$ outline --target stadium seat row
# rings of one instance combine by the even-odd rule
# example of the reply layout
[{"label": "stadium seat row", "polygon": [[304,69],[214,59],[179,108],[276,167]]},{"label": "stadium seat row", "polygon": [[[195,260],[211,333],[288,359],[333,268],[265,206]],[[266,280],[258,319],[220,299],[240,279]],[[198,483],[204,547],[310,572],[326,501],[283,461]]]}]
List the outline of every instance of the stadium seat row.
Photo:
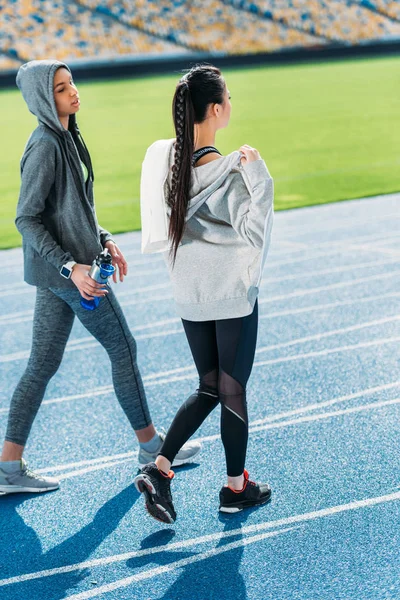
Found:
[{"label": "stadium seat row", "polygon": [[126,26],[107,16],[93,11],[87,7],[66,1],[40,0],[10,0],[0,7],[0,28],[2,32],[0,43],[0,51],[19,59],[19,63],[33,58],[56,57],[62,60],[72,60],[92,58],[107,59],[123,55],[168,53],[185,52],[184,48],[178,49],[177,45]]},{"label": "stadium seat row", "polygon": [[367,0],[228,0],[224,3],[285,25],[331,41],[342,42],[359,43],[367,40],[380,39],[400,38],[400,23],[393,20],[393,16],[397,10],[397,17],[400,18],[400,7],[398,2],[386,2],[382,0],[373,1]]}]

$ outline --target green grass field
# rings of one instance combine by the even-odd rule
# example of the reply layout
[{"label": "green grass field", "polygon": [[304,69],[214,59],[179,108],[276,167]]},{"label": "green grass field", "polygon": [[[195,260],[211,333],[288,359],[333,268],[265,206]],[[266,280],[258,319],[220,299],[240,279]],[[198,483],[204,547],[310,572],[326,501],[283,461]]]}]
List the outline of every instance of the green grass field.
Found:
[{"label": "green grass field", "polygon": [[[230,126],[218,134],[217,144],[223,153],[228,153],[246,143],[258,148],[265,159],[275,180],[276,209],[285,209],[392,192],[399,190],[400,137],[399,80],[400,57],[273,67],[226,70],[225,75],[232,97],[232,116]],[[128,80],[85,84],[79,85],[82,103],[79,118],[80,127],[93,157],[95,172],[96,203],[99,220],[103,226],[116,233],[140,228],[139,203],[139,183],[141,163],[147,146],[158,138],[172,137],[171,102],[177,75]],[[37,120],[29,113],[18,90],[0,91],[0,127],[2,142],[0,160],[2,209],[0,223],[0,248],[20,245],[20,236],[13,225],[19,185],[19,161],[26,141]]]}]

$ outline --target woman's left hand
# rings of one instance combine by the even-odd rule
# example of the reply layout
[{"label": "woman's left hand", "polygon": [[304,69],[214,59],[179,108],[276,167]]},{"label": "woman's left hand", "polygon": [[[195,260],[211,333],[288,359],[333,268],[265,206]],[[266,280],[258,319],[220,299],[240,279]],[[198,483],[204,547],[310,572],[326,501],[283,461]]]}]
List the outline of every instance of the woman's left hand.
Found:
[{"label": "woman's left hand", "polygon": [[112,257],[112,263],[116,270],[114,271],[113,278],[114,283],[117,283],[117,266],[118,268],[120,281],[123,282],[124,278],[128,272],[128,265],[121,251],[117,245],[112,241],[106,241],[105,246],[109,251]]}]

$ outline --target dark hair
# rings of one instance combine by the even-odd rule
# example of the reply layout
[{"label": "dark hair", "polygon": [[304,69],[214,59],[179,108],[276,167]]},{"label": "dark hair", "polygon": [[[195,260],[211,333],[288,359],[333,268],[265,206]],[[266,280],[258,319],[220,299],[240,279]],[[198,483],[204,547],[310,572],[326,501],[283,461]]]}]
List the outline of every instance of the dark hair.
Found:
[{"label": "dark hair", "polygon": [[176,253],[184,232],[192,172],[192,157],[194,150],[194,124],[204,122],[208,106],[213,103],[222,104],[226,87],[225,82],[219,69],[211,65],[203,64],[195,66],[186,73],[177,84],[173,100],[172,110],[176,136],[176,141],[174,145],[174,163],[172,167],[172,176],[171,187],[168,199],[168,204],[170,208],[169,237],[171,244],[171,255],[175,263]]},{"label": "dark hair", "polygon": [[80,159],[86,167],[88,172],[88,181],[90,180],[94,181],[94,176],[91,158],[88,150],[79,129],[76,119],[76,115],[72,113],[69,117],[68,129],[72,136],[78,152]]}]

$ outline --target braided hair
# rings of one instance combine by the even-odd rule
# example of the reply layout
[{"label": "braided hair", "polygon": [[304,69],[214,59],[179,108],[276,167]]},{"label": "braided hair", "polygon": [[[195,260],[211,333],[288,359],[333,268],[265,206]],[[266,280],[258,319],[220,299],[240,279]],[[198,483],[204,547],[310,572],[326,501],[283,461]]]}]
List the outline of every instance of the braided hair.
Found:
[{"label": "braided hair", "polygon": [[194,124],[204,122],[208,107],[212,103],[222,104],[224,100],[225,82],[219,69],[211,65],[203,64],[194,67],[183,76],[176,86],[172,109],[176,138],[174,146],[174,162],[172,168],[172,174],[170,190],[168,198],[168,204],[170,208],[169,237],[171,244],[171,254],[174,264],[179,245],[183,237],[186,215],[189,202],[189,195],[192,173],[192,157],[194,150]]}]

